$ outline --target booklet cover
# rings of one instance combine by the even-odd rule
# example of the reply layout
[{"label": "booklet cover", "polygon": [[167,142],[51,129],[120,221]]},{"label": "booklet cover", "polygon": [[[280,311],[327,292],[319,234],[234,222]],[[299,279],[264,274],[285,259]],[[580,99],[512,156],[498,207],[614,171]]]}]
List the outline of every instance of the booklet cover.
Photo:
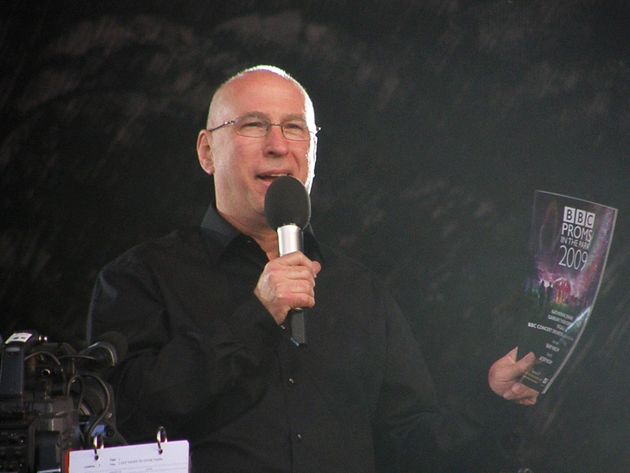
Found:
[{"label": "booklet cover", "polygon": [[603,275],[614,230],[617,213],[617,209],[576,198],[538,190],[535,194],[530,239],[532,267],[525,284],[525,301],[528,320],[519,344],[519,357],[533,351],[537,358],[535,366],[522,377],[522,383],[542,393],[547,391],[573,352],[584,330],[593,308]]}]

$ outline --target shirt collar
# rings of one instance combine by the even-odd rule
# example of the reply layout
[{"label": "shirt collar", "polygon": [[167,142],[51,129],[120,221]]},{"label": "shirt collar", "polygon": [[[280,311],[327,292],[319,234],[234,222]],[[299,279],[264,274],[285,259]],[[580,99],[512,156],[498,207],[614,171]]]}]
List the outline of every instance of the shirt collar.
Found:
[{"label": "shirt collar", "polygon": [[227,246],[230,242],[241,234],[235,228],[219,215],[213,203],[208,206],[208,208],[201,223],[201,228],[206,232],[211,233],[213,237],[219,241],[223,247]]},{"label": "shirt collar", "polygon": [[[219,257],[233,241],[240,237],[246,237],[220,216],[212,202],[207,209],[200,225],[203,233],[205,233],[219,244],[220,248],[216,256]],[[305,254],[310,258],[322,262],[323,258],[320,247],[315,236],[310,223],[304,230],[304,234]]]}]

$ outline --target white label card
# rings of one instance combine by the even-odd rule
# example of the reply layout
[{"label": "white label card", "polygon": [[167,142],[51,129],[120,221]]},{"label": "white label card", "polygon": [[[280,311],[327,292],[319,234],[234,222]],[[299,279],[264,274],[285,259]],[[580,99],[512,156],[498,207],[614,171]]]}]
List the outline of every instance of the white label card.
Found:
[{"label": "white label card", "polygon": [[189,442],[185,441],[170,441],[161,444],[162,452],[160,453],[157,443],[101,448],[96,451],[98,458],[95,457],[95,450],[83,450],[71,451],[69,455],[69,473],[189,473]]}]

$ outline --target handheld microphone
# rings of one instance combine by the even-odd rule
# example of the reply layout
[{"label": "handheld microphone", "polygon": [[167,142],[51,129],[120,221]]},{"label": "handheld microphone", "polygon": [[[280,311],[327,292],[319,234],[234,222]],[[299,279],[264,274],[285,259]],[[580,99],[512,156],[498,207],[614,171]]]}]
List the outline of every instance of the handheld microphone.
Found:
[{"label": "handheld microphone", "polygon": [[[280,256],[293,252],[303,250],[303,230],[308,224],[310,220],[311,208],[309,195],[302,183],[298,180],[289,176],[283,176],[276,179],[268,188],[265,198],[265,217],[270,227],[277,230]],[[306,344],[306,330],[305,311],[299,308],[295,308],[289,311],[288,317],[292,341],[298,345]]]}]

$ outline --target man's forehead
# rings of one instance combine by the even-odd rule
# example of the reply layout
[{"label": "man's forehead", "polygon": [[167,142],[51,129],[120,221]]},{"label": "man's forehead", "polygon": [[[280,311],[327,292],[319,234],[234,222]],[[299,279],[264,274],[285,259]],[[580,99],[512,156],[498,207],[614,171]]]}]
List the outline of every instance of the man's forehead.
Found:
[{"label": "man's forehead", "polygon": [[232,114],[238,114],[254,112],[266,113],[275,108],[284,114],[301,115],[308,119],[313,115],[312,110],[309,106],[310,102],[302,89],[291,80],[269,71],[252,71],[236,77],[226,83],[216,92],[212,102],[212,114],[222,120],[233,119]]}]

